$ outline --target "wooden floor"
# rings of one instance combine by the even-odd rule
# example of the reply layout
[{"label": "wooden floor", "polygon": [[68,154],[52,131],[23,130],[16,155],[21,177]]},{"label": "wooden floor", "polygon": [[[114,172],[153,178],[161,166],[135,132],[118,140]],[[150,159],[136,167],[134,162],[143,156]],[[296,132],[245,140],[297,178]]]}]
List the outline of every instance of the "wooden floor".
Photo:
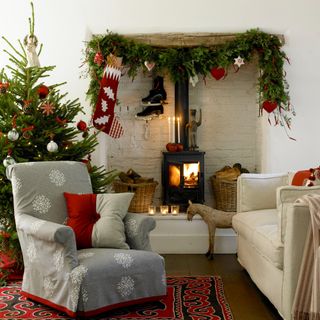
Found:
[{"label": "wooden floor", "polygon": [[218,275],[222,277],[226,297],[233,314],[234,320],[269,320],[274,319],[278,320],[282,319],[279,315],[277,311],[272,305],[260,292],[244,269],[240,265],[237,261],[235,254],[216,254],[214,260],[208,261],[204,255],[180,254],[171,254],[163,256],[166,262],[166,270],[168,275]]}]

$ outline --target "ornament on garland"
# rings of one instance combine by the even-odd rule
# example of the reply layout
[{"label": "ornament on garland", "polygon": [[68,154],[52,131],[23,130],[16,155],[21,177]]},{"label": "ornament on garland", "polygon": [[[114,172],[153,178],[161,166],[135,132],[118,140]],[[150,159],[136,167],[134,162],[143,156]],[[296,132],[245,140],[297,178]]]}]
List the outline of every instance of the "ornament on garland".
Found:
[{"label": "ornament on garland", "polygon": [[122,58],[119,58],[113,55],[109,55],[107,58],[107,64],[104,70],[103,76],[101,80],[99,92],[93,116],[93,123],[96,128],[104,132],[112,137],[116,139],[121,137],[123,135],[124,131],[119,121],[115,116],[114,111],[116,101],[118,86],[121,75],[121,71],[120,66],[121,66]]},{"label": "ornament on garland", "polygon": [[102,53],[100,52],[102,51],[99,51],[95,54],[94,59],[94,63],[98,65],[99,66],[101,66],[104,61],[104,58]]},{"label": "ornament on garland", "polygon": [[211,69],[210,72],[212,76],[213,77],[217,80],[219,80],[224,77],[225,77],[226,73],[225,69],[221,67],[215,67]]},{"label": "ornament on garland", "polygon": [[234,66],[235,64],[238,68],[239,69],[242,65],[246,64],[244,62],[244,59],[240,56],[236,57],[238,58],[234,58]]},{"label": "ornament on garland", "polygon": [[38,94],[40,99],[45,99],[49,93],[49,89],[48,87],[44,85],[40,85],[37,90]]},{"label": "ornament on garland", "polygon": [[47,145],[47,150],[51,153],[57,152],[58,150],[58,146],[57,144],[53,139],[52,137],[51,140]]},{"label": "ornament on garland", "polygon": [[196,85],[199,81],[199,79],[197,75],[195,73],[195,75],[189,78],[189,82],[191,83],[194,88]]},{"label": "ornament on garland", "polygon": [[15,127],[14,127],[8,132],[7,136],[10,141],[14,141],[18,140],[19,136],[19,134]]},{"label": "ornament on garland", "polygon": [[145,61],[144,64],[149,72],[155,67],[155,62],[153,62]]},{"label": "ornament on garland", "polygon": [[1,94],[5,94],[6,93],[9,86],[9,83],[4,83],[0,82],[0,92]]},{"label": "ornament on garland", "polygon": [[272,113],[277,107],[277,102],[274,101],[274,102],[267,100],[263,102],[262,107],[263,109],[269,113]]},{"label": "ornament on garland", "polygon": [[52,103],[48,102],[44,103],[40,106],[40,109],[42,109],[42,113],[46,115],[46,116],[50,116],[49,115],[54,113],[54,110],[55,108]]}]

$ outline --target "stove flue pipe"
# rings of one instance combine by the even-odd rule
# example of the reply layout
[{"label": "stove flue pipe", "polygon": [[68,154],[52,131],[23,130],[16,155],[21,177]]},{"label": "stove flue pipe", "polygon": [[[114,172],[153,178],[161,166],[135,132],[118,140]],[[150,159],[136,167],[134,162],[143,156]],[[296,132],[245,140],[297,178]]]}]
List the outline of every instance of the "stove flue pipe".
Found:
[{"label": "stove flue pipe", "polygon": [[[180,117],[180,141],[183,145],[185,151],[189,150],[189,135],[188,130],[185,128],[189,121],[189,80],[182,80],[175,83],[175,118]],[[176,133],[175,135],[177,138],[177,126],[175,126]]]}]

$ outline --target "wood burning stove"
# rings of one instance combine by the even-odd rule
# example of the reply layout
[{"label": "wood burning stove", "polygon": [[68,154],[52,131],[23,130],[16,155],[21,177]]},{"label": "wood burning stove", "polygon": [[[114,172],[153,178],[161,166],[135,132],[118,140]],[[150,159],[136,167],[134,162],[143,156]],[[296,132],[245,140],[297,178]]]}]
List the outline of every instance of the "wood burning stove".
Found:
[{"label": "wood burning stove", "polygon": [[204,152],[194,151],[183,151],[181,152],[163,152],[162,178],[163,194],[163,203],[169,205],[176,204],[180,205],[181,210],[185,210],[188,205],[188,200],[197,203],[204,203]]}]

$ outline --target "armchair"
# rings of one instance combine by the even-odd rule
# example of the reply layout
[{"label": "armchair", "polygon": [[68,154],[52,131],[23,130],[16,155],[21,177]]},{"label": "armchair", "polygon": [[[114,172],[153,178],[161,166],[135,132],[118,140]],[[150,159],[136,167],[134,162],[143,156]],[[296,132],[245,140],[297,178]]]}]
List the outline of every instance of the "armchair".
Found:
[{"label": "armchair", "polygon": [[23,163],[13,165],[7,168],[7,176],[12,181],[15,220],[24,260],[24,271],[22,287],[22,291],[25,296],[65,312],[71,317],[82,316],[92,316],[117,307],[144,301],[155,300],[166,294],[166,286],[164,264],[164,259],[159,255],[151,251],[149,240],[149,232],[156,226],[153,218],[128,212],[124,220],[126,240],[131,249],[91,248],[77,250],[75,235],[72,229],[64,224],[67,217],[67,210],[63,193],[92,193],[90,177],[84,164],[71,161],[52,161],[47,162]]},{"label": "armchair", "polygon": [[287,320],[292,319],[291,311],[301,263],[307,231],[310,223],[309,207],[294,202],[303,195],[313,193],[320,194],[320,186],[308,187],[291,186],[290,174],[243,174],[238,178],[237,191],[237,213],[233,218],[233,227],[237,234],[237,250],[238,260],[248,273],[253,281],[262,292],[272,303],[283,318]]}]

